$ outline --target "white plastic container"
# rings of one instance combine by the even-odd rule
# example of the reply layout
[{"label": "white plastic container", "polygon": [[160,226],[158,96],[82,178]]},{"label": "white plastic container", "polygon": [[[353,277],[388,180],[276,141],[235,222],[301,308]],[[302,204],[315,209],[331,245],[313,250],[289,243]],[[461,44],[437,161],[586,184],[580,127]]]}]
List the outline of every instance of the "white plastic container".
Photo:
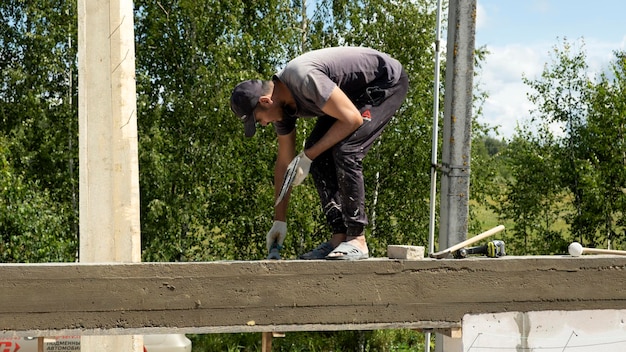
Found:
[{"label": "white plastic container", "polygon": [[185,335],[181,334],[161,334],[159,335],[144,335],[144,345],[147,352],[191,352],[192,348],[191,342]]}]

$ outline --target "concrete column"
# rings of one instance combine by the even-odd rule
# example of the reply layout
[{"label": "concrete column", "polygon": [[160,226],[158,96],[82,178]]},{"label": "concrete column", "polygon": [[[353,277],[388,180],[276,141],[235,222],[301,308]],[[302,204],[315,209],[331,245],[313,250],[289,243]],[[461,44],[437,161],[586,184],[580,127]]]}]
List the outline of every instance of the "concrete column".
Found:
[{"label": "concrete column", "polygon": [[[444,106],[444,118],[442,152],[442,167],[440,205],[440,227],[438,243],[440,250],[448,247],[467,239],[468,225],[470,170],[470,160],[473,86],[476,6],[476,0],[450,0],[449,4],[446,72]],[[459,341],[437,334],[435,352],[443,352],[462,351],[462,345]]]},{"label": "concrete column", "polygon": [[444,118],[442,152],[442,167],[439,248],[443,249],[467,239],[468,225],[471,132],[472,112],[472,100],[475,29],[476,0],[451,0],[449,4],[446,75],[444,105]]},{"label": "concrete column", "polygon": [[[137,135],[133,4],[131,0],[78,0],[79,113],[80,207],[80,262],[141,262]],[[142,351],[143,345],[141,337],[129,336],[99,337],[95,336],[83,336],[81,340],[82,351]]]}]

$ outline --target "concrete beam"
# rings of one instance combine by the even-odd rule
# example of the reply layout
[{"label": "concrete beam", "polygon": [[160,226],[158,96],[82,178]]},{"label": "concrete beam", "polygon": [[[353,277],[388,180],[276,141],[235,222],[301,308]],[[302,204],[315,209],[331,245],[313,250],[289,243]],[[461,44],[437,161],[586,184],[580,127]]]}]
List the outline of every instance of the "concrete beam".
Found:
[{"label": "concrete beam", "polygon": [[557,310],[626,309],[626,292],[622,287],[626,277],[626,258],[614,256],[588,256],[577,258],[566,256],[534,257],[476,258],[460,260],[419,260],[415,261],[378,259],[354,262],[328,261],[230,261],[194,263],[64,264],[0,264],[0,337],[74,334],[87,335],[116,335],[166,333],[189,333],[354,330],[398,328],[459,328],[465,314]]}]

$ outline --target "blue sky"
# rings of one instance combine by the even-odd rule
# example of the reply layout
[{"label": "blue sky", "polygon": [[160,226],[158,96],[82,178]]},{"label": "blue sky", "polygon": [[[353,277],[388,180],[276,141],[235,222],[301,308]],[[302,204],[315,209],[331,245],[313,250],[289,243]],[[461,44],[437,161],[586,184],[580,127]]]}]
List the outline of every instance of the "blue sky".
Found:
[{"label": "blue sky", "polygon": [[546,63],[550,64],[549,51],[560,43],[564,37],[571,43],[577,42],[582,38],[591,76],[605,69],[613,58],[613,51],[626,49],[626,1],[610,0],[584,1],[580,0],[477,0],[476,47],[485,46],[491,53],[487,58],[477,82],[490,96],[484,106],[483,116],[480,120],[491,125],[499,125],[500,136],[507,138],[513,135],[516,123],[524,123],[533,107],[526,99],[527,88],[522,82],[522,75],[532,79],[538,77]]},{"label": "blue sky", "polygon": [[552,41],[556,36],[574,39],[583,36],[588,39],[611,40],[622,41],[626,31],[626,27],[624,17],[626,13],[626,3],[622,0],[599,0],[595,1],[569,0],[478,0],[479,5],[487,16],[482,19],[481,27],[477,34],[477,38],[485,43],[500,45],[516,42]]}]

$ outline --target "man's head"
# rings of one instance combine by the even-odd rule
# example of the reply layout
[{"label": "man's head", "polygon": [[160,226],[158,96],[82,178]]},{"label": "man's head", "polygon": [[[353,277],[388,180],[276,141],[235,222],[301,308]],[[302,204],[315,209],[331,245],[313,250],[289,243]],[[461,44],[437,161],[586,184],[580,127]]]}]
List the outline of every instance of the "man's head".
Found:
[{"label": "man's head", "polygon": [[256,122],[254,114],[255,109],[259,103],[262,96],[270,94],[272,88],[269,81],[255,80],[247,80],[237,85],[234,89],[231,96],[231,108],[244,124],[245,137],[252,137],[256,131]]}]

